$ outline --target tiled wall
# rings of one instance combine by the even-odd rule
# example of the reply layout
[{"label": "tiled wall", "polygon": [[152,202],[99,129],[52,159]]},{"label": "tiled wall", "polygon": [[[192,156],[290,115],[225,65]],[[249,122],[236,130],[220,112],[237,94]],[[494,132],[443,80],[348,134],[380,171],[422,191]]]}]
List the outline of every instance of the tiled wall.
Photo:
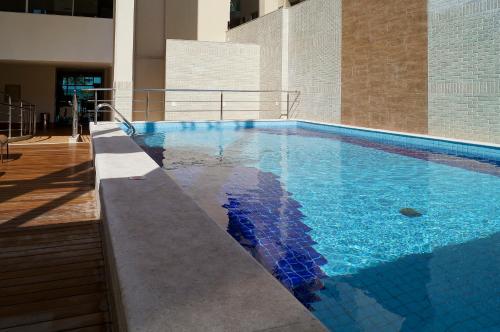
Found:
[{"label": "tiled wall", "polygon": [[288,89],[301,91],[300,102],[291,114],[293,118],[339,123],[340,117],[341,39],[341,0],[308,0],[289,9],[288,52]]},{"label": "tiled wall", "polygon": [[500,0],[428,0],[429,32],[429,46],[428,50],[429,64],[429,133],[437,136],[500,143]]},{"label": "tiled wall", "polygon": [[382,1],[360,0],[349,0],[342,3],[342,123],[359,126],[416,133],[427,133],[427,0],[388,0]]},{"label": "tiled wall", "polygon": [[[329,122],[340,122],[340,42],[341,20],[341,0],[310,0],[284,11],[279,10],[231,30],[227,33],[228,41],[247,42],[255,43],[261,46],[261,89],[299,90],[301,93],[297,103],[293,103],[296,95],[291,95],[290,99],[293,106],[290,113],[290,117]],[[285,95],[280,96],[274,95],[276,99],[285,100]],[[262,95],[262,100],[271,95]]]},{"label": "tiled wall", "polygon": [[291,114],[292,118],[338,123],[365,127],[480,141],[500,143],[500,0],[308,0],[296,6],[277,11],[229,31],[227,40],[254,43],[261,46],[260,72],[262,89],[285,89],[302,91],[299,101]]},{"label": "tiled wall", "polygon": [[[260,68],[261,90],[280,90],[283,88],[282,67],[283,49],[283,11],[279,10],[262,17],[257,20],[254,20],[228,31],[227,36],[227,41],[231,42],[246,43],[253,43],[260,46]],[[279,118],[281,111],[280,106],[276,105],[276,101],[283,99],[283,95],[272,93],[262,93],[260,98],[262,112],[261,117],[272,118]]]},{"label": "tiled wall", "polygon": [[[167,40],[166,53],[166,89],[183,89],[187,87],[191,89],[199,89],[258,90],[260,85],[259,69],[260,65],[260,46],[252,44],[245,44],[210,42],[173,40]],[[168,92],[166,98],[166,120],[218,120],[220,116],[220,92]],[[259,94],[233,93],[226,92],[223,97],[224,119],[258,119],[260,114]]]}]

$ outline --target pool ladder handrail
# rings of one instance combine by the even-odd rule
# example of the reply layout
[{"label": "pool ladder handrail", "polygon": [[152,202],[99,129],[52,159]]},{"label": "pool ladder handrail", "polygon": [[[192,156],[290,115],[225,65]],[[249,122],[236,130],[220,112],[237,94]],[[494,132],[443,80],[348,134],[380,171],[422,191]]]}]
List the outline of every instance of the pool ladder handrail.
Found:
[{"label": "pool ladder handrail", "polygon": [[127,127],[129,129],[131,133],[130,135],[132,136],[136,135],[136,129],[132,123],[126,119],[126,117],[121,114],[115,107],[110,104],[106,103],[102,103],[96,106],[94,117],[94,124],[97,124],[97,113],[104,108],[108,108],[112,110],[114,113],[118,114],[121,119],[121,123],[122,121]]}]

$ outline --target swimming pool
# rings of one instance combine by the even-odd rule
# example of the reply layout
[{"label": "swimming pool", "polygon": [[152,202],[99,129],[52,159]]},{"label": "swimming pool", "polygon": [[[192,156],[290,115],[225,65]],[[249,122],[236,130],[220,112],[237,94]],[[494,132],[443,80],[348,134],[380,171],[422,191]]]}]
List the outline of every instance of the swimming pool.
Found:
[{"label": "swimming pool", "polygon": [[274,122],[145,123],[136,125],[139,133],[134,139],[211,217],[243,246],[329,328],[336,331],[373,331],[500,330],[500,203],[500,149],[496,148],[293,121]]}]

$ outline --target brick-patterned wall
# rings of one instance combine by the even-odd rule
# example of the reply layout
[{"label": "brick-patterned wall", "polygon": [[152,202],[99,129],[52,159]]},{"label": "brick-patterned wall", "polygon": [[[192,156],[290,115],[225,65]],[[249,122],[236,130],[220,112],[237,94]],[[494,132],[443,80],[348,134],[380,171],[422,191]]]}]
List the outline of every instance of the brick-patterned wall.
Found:
[{"label": "brick-patterned wall", "polygon": [[301,91],[300,102],[291,114],[293,118],[339,123],[340,117],[341,39],[341,0],[309,0],[289,9],[288,54],[288,89]]},{"label": "brick-patterned wall", "polygon": [[[166,53],[166,89],[218,89],[241,90],[258,90],[260,85],[259,71],[260,65],[260,46],[252,44],[242,44],[175,40],[167,40]],[[220,116],[220,93],[214,92],[168,92],[166,98],[166,120],[217,120]],[[224,93],[224,119],[258,119],[260,115],[259,93]]]},{"label": "brick-patterned wall", "polygon": [[471,140],[500,143],[500,0],[428,0],[429,30],[429,46],[428,50],[429,66],[429,133],[432,135]]},{"label": "brick-patterned wall", "polygon": [[427,0],[386,0],[382,1],[366,0],[343,0],[342,9],[342,123],[352,125],[417,133],[427,133]]},{"label": "brick-patterned wall", "polygon": [[[260,70],[261,90],[283,90],[282,71],[283,43],[283,10],[279,10],[230,30],[226,33],[228,42],[249,43],[260,45]],[[260,98],[262,111],[261,118],[279,118],[281,111],[280,106],[276,105],[276,101],[284,99],[280,94],[271,93],[262,93]]]}]

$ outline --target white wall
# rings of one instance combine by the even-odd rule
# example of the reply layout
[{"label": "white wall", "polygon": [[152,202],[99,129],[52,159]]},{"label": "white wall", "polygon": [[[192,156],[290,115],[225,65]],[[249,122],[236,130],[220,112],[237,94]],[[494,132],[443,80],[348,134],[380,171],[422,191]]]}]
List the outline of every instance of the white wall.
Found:
[{"label": "white wall", "polygon": [[[166,89],[223,89],[246,90],[258,90],[260,85],[259,74],[259,46],[250,44],[244,44],[209,42],[174,40],[167,40],[166,53]],[[214,92],[169,92],[166,97],[166,120],[220,119],[220,93]],[[224,93],[224,119],[259,119],[259,94]]]},{"label": "white wall", "polygon": [[429,36],[428,56],[429,62],[429,103],[428,114],[429,134],[437,136],[500,143],[500,1],[490,0],[429,0],[428,4]]},{"label": "white wall", "polygon": [[198,0],[165,0],[165,6],[166,28],[167,38],[172,39],[197,40],[198,31]]},{"label": "white wall", "polygon": [[[135,5],[135,26],[134,69],[134,89],[153,88],[164,88],[165,78],[165,51],[166,29],[166,4],[164,0],[136,0]],[[134,109],[133,120],[145,120],[145,110],[147,107],[147,94],[139,91],[134,91],[134,100],[139,100],[134,105]],[[149,113],[148,120],[163,120],[163,108],[162,95],[155,94],[150,97],[149,103],[151,112]]]},{"label": "white wall", "polygon": [[341,0],[309,0],[288,9],[289,30],[288,35],[288,89],[301,91],[300,102],[291,114],[293,118],[297,118],[327,122],[340,123],[341,117],[341,26],[342,17]]},{"label": "white wall", "polygon": [[[342,17],[341,0],[309,0],[292,7],[276,11],[228,31],[227,40],[237,42],[251,42],[261,46],[261,90],[297,90],[301,92],[298,104],[294,104],[289,115],[293,118],[297,118],[336,123],[340,122],[341,82],[341,21]],[[285,96],[273,95],[267,95],[261,99],[285,100]],[[267,103],[268,108],[275,109],[274,103]],[[292,102],[295,96],[291,95]]]},{"label": "white wall", "polygon": [[113,74],[113,86],[116,90],[114,95],[116,108],[126,117],[130,120],[132,119],[132,109],[134,69],[134,42],[135,20],[135,0],[122,0],[115,1],[114,16],[115,27],[114,32],[114,51]]},{"label": "white wall", "polygon": [[21,98],[37,105],[37,113],[41,112],[50,113],[50,120],[54,122],[55,98],[56,76],[56,68],[50,65],[17,64],[11,63],[0,63],[0,91],[3,91],[6,84],[15,84],[21,86]]},{"label": "white wall", "polygon": [[[279,10],[260,18],[239,26],[228,31],[227,36],[227,40],[231,42],[244,43],[253,43],[260,46],[260,90],[282,90],[286,87],[287,82],[283,80],[283,67],[284,55],[283,51],[287,52],[283,47],[283,10]],[[262,103],[261,108],[266,110],[269,118],[280,118],[280,107],[275,105],[276,101],[286,100],[284,95],[264,93],[261,96]]]},{"label": "white wall", "polygon": [[263,16],[268,14],[282,7],[286,4],[286,0],[259,0],[259,16]]},{"label": "white wall", "polygon": [[113,59],[113,19],[30,14],[22,13],[0,12],[0,60],[14,60],[19,61],[42,62],[72,63],[79,64],[110,65]]},{"label": "white wall", "polygon": [[212,0],[208,1],[204,0],[198,0],[198,9],[197,40],[204,41],[216,41],[223,42],[226,38],[227,24],[230,18],[230,0]]}]

